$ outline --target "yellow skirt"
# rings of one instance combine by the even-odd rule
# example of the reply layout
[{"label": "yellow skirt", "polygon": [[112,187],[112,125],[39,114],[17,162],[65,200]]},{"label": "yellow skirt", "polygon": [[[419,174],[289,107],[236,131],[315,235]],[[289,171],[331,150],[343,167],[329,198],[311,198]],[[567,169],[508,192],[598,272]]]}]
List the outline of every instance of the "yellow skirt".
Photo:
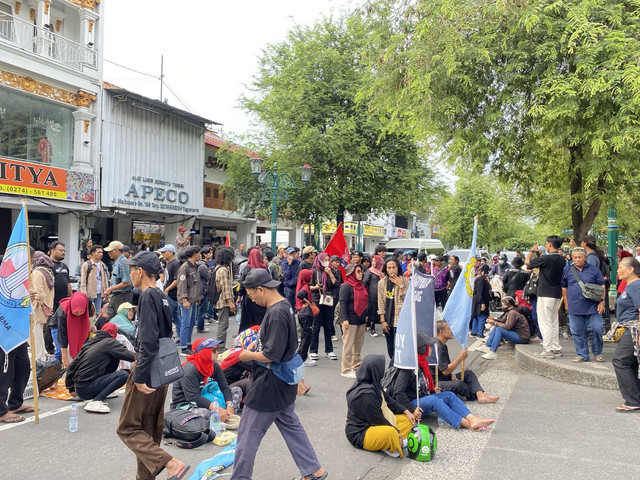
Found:
[{"label": "yellow skirt", "polygon": [[401,457],[403,457],[401,443],[401,439],[405,439],[413,427],[412,423],[404,414],[396,415],[397,427],[401,434],[393,427],[389,426],[373,426],[368,428],[365,434],[363,445],[363,449],[370,451],[380,451],[399,452]]}]

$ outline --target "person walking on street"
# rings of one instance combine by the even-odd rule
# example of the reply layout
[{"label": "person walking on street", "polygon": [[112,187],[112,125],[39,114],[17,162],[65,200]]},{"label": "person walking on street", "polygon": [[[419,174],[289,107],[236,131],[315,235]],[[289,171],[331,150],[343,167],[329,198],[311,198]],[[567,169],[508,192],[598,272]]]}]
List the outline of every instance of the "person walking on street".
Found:
[{"label": "person walking on street", "polygon": [[564,258],[557,253],[562,244],[562,238],[555,235],[547,236],[545,247],[548,254],[532,258],[539,249],[539,244],[533,246],[527,256],[525,263],[530,269],[539,268],[539,278],[536,307],[539,327],[542,338],[542,351],[537,353],[536,356],[549,359],[558,357],[562,355],[559,339],[559,325],[558,312],[562,298],[562,291],[561,282],[566,262]]},{"label": "person walking on street", "polygon": [[188,260],[180,266],[178,273],[177,299],[180,306],[181,317],[180,340],[180,344],[183,355],[189,355],[193,354],[191,347],[192,333],[196,322],[198,306],[201,296],[201,286],[200,277],[198,272],[197,263],[200,259],[200,247],[196,245],[191,245],[185,251]]},{"label": "person walking on street", "polygon": [[216,339],[221,342],[219,346],[220,350],[224,350],[228,331],[230,314],[236,312],[236,306],[233,295],[232,286],[233,281],[232,264],[235,254],[234,250],[229,247],[219,247],[216,251],[216,260],[217,266],[212,274],[215,276],[216,289],[219,294],[215,307],[218,317],[217,332]]},{"label": "person walking on street", "polygon": [[296,288],[298,280],[298,268],[301,261],[295,257],[296,255],[296,247],[288,247],[286,250],[286,257],[283,261],[281,267],[282,267],[283,275],[284,295],[294,309],[295,308],[296,302]]},{"label": "person walking on street", "polygon": [[[53,313],[57,310],[60,302],[63,298],[70,297],[73,293],[70,281],[70,271],[68,266],[63,261],[66,255],[66,247],[62,242],[56,241],[51,244],[49,256],[54,264],[52,271],[55,279],[54,284]],[[54,341],[49,326],[45,324],[44,331],[44,337],[46,349],[48,353],[55,353],[55,348]]]},{"label": "person walking on street", "polygon": [[206,333],[209,331],[205,327],[205,316],[208,311],[209,307],[207,292],[210,277],[212,273],[207,263],[214,257],[210,246],[206,245],[200,251],[201,258],[197,263],[198,271],[201,284],[201,290],[200,301],[198,308],[196,327],[197,333]]},{"label": "person walking on street", "polygon": [[[312,292],[313,301],[319,308],[319,314],[314,317],[310,350],[310,358],[316,360],[318,356],[319,336],[321,327],[323,332],[325,347],[325,356],[332,360],[337,360],[337,355],[333,352],[332,333],[333,316],[335,303],[339,299],[332,297],[333,285],[338,281],[332,269],[330,268],[329,255],[323,252],[318,255],[314,261],[312,270],[313,274],[310,284],[310,289]],[[327,298],[327,292],[330,296],[334,305],[326,305],[321,302],[321,298]]]},{"label": "person walking on street", "polygon": [[253,470],[256,454],[263,437],[273,422],[277,426],[301,474],[300,479],[321,480],[327,478],[328,474],[322,467],[303,427],[294,411],[294,407],[297,391],[297,385],[291,385],[279,379],[272,370],[266,367],[266,363],[282,363],[292,359],[297,349],[297,332],[293,310],[287,301],[276,291],[280,282],[273,280],[266,269],[257,268],[250,271],[245,278],[244,287],[248,296],[259,305],[266,307],[266,311],[259,333],[259,338],[247,349],[240,352],[239,358],[240,362],[253,362],[253,382],[245,398],[242,420],[239,427],[234,467],[231,480],[249,480],[253,478]]},{"label": "person walking on street", "polygon": [[156,278],[161,268],[160,259],[153,252],[144,251],[127,260],[132,284],[141,289],[137,313],[138,329],[136,341],[136,363],[127,380],[124,400],[117,430],[118,438],[136,455],[137,467],[136,480],[154,480],[166,467],[168,480],[186,480],[189,467],[160,448],[163,432],[164,420],[163,415],[168,386],[163,386],[155,389],[150,387],[150,366],[159,349],[159,339],[172,336],[169,300],[156,289]]},{"label": "person walking on street", "polygon": [[[602,314],[604,310],[606,290],[604,286],[604,279],[599,268],[587,262],[587,254],[584,248],[576,247],[572,250],[573,265],[565,268],[561,282],[563,299],[568,313],[572,337],[577,355],[572,361],[578,363],[589,360],[589,338],[590,336],[592,351],[596,361],[603,362],[603,319]],[[598,301],[591,300],[584,297],[578,279],[585,283],[603,285],[602,298]]]},{"label": "person walking on street", "polygon": [[107,309],[107,320],[116,315],[120,304],[127,302],[132,302],[133,298],[132,287],[131,281],[129,277],[129,268],[121,263],[126,259],[123,253],[124,245],[118,241],[113,241],[103,250],[106,251],[113,262],[111,281],[111,286],[103,291],[103,297],[109,301]]}]

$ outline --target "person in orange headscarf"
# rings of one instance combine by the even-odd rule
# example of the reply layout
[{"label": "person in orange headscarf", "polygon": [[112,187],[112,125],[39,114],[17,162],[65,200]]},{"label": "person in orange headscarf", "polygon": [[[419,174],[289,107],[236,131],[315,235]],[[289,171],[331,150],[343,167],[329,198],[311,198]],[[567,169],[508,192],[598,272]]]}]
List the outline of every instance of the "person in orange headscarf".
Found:
[{"label": "person in orange headscarf", "polygon": [[203,387],[211,380],[217,382],[220,389],[223,393],[226,405],[219,405],[217,410],[222,422],[226,422],[228,415],[234,414],[232,392],[225,378],[222,367],[217,361],[218,355],[218,345],[223,342],[208,338],[194,340],[193,347],[195,353],[188,356],[183,366],[184,376],[173,384],[171,408],[176,408],[181,402],[194,402],[201,408],[214,409],[214,403],[200,394]]},{"label": "person in orange headscarf", "polygon": [[73,359],[77,356],[88,337],[90,326],[90,316],[95,315],[95,308],[87,296],[81,292],[75,292],[72,296],[62,299],[55,314],[56,320],[58,327],[57,335],[62,355],[62,363],[65,368],[69,366],[70,358]]}]

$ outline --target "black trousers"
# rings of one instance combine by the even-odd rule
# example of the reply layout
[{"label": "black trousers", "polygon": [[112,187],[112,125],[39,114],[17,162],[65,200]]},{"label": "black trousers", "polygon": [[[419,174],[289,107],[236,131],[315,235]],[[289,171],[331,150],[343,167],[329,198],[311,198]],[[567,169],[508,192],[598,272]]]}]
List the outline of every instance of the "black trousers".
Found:
[{"label": "black trousers", "polygon": [[444,290],[437,290],[433,293],[435,293],[435,296],[436,308],[439,304],[443,310],[444,309],[447,302],[448,296],[447,289],[442,289]]},{"label": "black trousers", "polygon": [[389,324],[389,333],[384,332],[386,342],[387,350],[390,360],[389,367],[393,366],[394,362],[393,363],[394,358],[395,344],[395,334],[396,328]]},{"label": "black trousers", "polygon": [[636,407],[640,406],[640,381],[638,378],[638,372],[639,366],[637,357],[634,354],[634,348],[632,336],[629,334],[625,334],[619,340],[612,362],[616,375],[620,391],[626,406]]},{"label": "black trousers", "polygon": [[[13,350],[8,354],[5,354],[4,350],[0,349],[0,416],[4,416],[8,411],[20,408],[23,404],[23,399],[24,391],[29,379],[30,373],[30,366],[27,347],[26,342]],[[7,367],[6,372],[4,371],[5,363]]]},{"label": "black trousers", "polygon": [[312,337],[312,328],[314,317],[305,315],[298,315],[298,320],[301,327],[301,340],[297,352],[305,362],[307,360]]},{"label": "black trousers", "polygon": [[333,344],[331,338],[332,334],[333,314],[333,308],[325,305],[320,305],[319,307],[320,313],[314,318],[312,328],[312,334],[310,346],[311,353],[318,353],[319,345],[319,339],[320,329],[323,329],[325,348],[325,353],[329,353],[333,352]]},{"label": "black trousers", "polygon": [[475,373],[471,370],[465,370],[464,380],[460,380],[461,374],[459,373],[452,376],[452,380],[439,381],[438,385],[442,391],[450,391],[471,401],[476,400],[477,398],[476,393],[479,391],[484,391],[479,382]]}]

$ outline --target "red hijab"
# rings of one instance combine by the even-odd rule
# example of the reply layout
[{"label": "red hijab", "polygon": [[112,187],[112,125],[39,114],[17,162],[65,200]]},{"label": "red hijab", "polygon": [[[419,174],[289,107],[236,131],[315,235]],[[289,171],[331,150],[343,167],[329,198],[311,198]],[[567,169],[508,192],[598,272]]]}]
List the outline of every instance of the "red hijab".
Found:
[{"label": "red hijab", "polygon": [[312,293],[309,287],[309,283],[312,278],[312,271],[308,269],[304,269],[299,273],[296,291],[296,309],[299,310],[305,306],[305,305],[301,299],[297,297],[297,293],[304,289],[307,293],[307,299],[312,303]]},{"label": "red hijab", "polygon": [[[72,358],[76,357],[88,337],[90,327],[89,316],[89,299],[83,292],[75,292],[72,296],[63,299],[58,303],[66,314],[67,320],[67,330],[69,354]],[[83,312],[79,315],[74,315],[74,312]]]},{"label": "red hijab", "polygon": [[361,265],[352,263],[347,266],[346,273],[347,273],[346,282],[353,287],[354,295],[354,310],[357,316],[361,316],[367,308],[368,302],[368,293],[367,288],[363,285],[362,280],[357,280],[356,275],[356,270],[359,268],[364,274],[364,269]]},{"label": "red hijab", "polygon": [[118,331],[117,327],[115,324],[108,322],[109,323],[105,323],[101,329],[102,331],[106,331],[111,337],[115,339],[117,337]]},{"label": "red hijab", "polygon": [[[212,357],[212,347],[208,348],[205,348],[198,352],[188,356],[184,365],[189,362],[193,363],[198,371],[200,373],[204,376],[206,384],[206,379],[213,376],[215,366]],[[192,348],[195,351],[201,342],[207,338],[201,338],[193,342]]]},{"label": "red hijab", "polygon": [[254,248],[249,254],[248,261],[248,266],[253,269],[254,268],[261,268],[266,269],[267,267],[262,258],[261,252],[258,248]]}]

